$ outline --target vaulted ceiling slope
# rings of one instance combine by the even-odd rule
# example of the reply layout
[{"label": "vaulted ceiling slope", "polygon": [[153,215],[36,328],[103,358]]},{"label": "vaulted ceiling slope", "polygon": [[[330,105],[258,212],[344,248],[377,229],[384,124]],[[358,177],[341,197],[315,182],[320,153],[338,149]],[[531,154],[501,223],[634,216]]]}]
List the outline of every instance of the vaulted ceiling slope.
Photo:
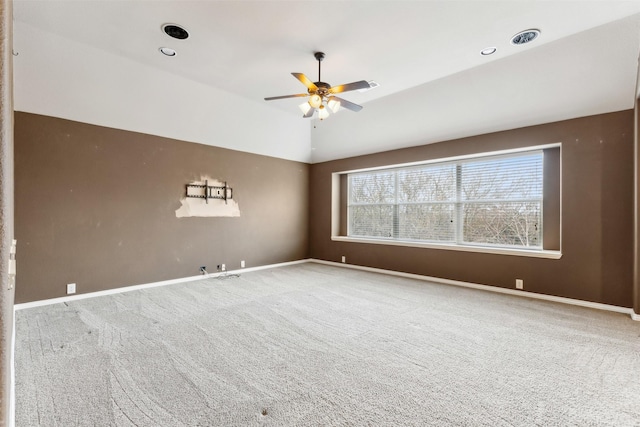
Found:
[{"label": "vaulted ceiling slope", "polygon": [[[640,44],[640,1],[206,1],[100,0],[96,1],[14,0],[14,52],[15,106],[19,110],[299,161],[317,162],[631,108],[635,98]],[[263,97],[304,92],[305,88],[290,73],[300,71],[316,81],[318,68],[312,53],[321,49],[327,54],[322,66],[322,80],[334,85],[360,80],[375,80],[381,86],[365,92],[351,92],[344,97],[365,107],[359,113],[343,110],[323,121],[303,119],[297,105],[300,99],[265,102]],[[541,36],[526,46],[510,45],[512,35],[532,27],[541,30]],[[160,28],[167,23],[178,23],[190,32],[187,40],[170,39]],[[159,47],[176,49],[176,57],[162,56]],[[492,45],[497,53],[483,57],[479,51]]]}]

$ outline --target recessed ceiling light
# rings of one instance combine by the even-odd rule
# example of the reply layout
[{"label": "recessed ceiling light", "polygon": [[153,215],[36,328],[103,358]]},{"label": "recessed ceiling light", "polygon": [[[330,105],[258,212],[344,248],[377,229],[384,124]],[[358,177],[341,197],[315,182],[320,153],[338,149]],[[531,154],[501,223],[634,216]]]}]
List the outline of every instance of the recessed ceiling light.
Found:
[{"label": "recessed ceiling light", "polygon": [[177,55],[177,52],[174,50],[170,48],[166,47],[162,47],[158,49],[160,50],[159,51],[165,55],[168,56],[172,57]]},{"label": "recessed ceiling light", "polygon": [[161,27],[165,33],[171,37],[182,40],[189,37],[189,33],[185,29],[178,25],[174,24],[165,24]]},{"label": "recessed ceiling light", "polygon": [[530,42],[537,38],[540,34],[540,30],[534,29],[530,29],[521,32],[517,34],[512,37],[511,42],[514,45],[522,45]]},{"label": "recessed ceiling light", "polygon": [[480,53],[481,55],[486,56],[490,55],[496,52],[498,48],[494,47],[490,47],[483,49]]}]

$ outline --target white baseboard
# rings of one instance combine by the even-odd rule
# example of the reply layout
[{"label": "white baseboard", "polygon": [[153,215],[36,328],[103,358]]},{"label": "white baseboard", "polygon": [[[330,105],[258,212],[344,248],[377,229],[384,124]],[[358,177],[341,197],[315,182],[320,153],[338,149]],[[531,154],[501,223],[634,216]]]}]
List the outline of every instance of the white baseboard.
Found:
[{"label": "white baseboard", "polygon": [[187,277],[143,284],[129,286],[87,293],[67,296],[18,304],[14,304],[14,311],[72,301],[133,291],[194,281],[234,274],[241,274],[254,271],[276,268],[309,262],[308,258],[295,261],[259,266],[227,271]]},{"label": "white baseboard", "polygon": [[329,261],[317,259],[305,259],[294,261],[253,267],[223,272],[208,274],[124,287],[88,293],[67,296],[18,304],[14,305],[14,311],[30,308],[96,297],[145,289],[218,277],[230,274],[238,274],[299,264],[310,262],[397,276],[438,283],[488,291],[579,306],[596,309],[626,314],[636,321],[640,321],[640,314],[635,313],[633,309],[581,300],[535,293],[520,290],[497,287],[415,274]]},{"label": "white baseboard", "polygon": [[382,269],[335,262],[316,259],[309,259],[310,262],[334,266],[391,275],[408,278],[463,287],[530,298],[555,302],[608,311],[620,313],[629,315],[633,320],[640,321],[640,315],[635,313],[633,309],[611,305],[569,298],[535,293],[526,291],[472,283],[421,275]]}]

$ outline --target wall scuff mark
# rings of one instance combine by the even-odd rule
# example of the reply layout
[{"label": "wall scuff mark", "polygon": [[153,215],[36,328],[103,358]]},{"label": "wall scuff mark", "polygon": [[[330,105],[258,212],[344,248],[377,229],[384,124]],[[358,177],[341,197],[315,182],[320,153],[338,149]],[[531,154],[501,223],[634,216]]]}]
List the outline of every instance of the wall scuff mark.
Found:
[{"label": "wall scuff mark", "polygon": [[[181,207],[176,210],[176,218],[191,217],[240,217],[240,211],[238,203],[232,199],[227,200],[217,199],[210,199],[207,201],[202,198],[189,198],[185,196],[180,199]],[[195,181],[188,183],[191,185],[204,185],[208,181],[208,186],[224,186],[225,182],[205,176],[203,176],[200,181]]]}]

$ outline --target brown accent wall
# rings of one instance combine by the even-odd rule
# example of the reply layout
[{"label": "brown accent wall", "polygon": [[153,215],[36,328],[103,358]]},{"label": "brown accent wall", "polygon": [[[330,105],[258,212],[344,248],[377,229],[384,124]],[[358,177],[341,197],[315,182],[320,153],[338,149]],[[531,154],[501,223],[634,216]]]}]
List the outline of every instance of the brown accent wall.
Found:
[{"label": "brown accent wall", "polygon": [[[198,275],[200,265],[214,273],[216,264],[225,263],[228,270],[239,269],[241,259],[250,267],[308,258],[308,209],[309,165],[280,159],[26,113],[15,113],[15,153],[16,233],[20,250],[16,303],[65,296],[67,283],[76,283],[78,293],[82,293]],[[175,213],[185,192],[185,185],[204,175],[228,182],[241,211],[241,217],[176,218]]]},{"label": "brown accent wall", "polygon": [[[633,261],[633,306],[635,314],[640,315],[640,128],[640,99],[636,99],[635,103],[634,141],[634,219],[633,236],[634,240]],[[640,79],[640,66],[639,68],[639,81]]]},{"label": "brown accent wall", "polygon": [[[426,145],[311,165],[310,208],[310,254],[312,258],[340,262],[342,255],[352,264],[514,289],[515,278],[524,279],[525,290],[535,292],[627,307],[633,306],[633,237],[633,153],[634,111],[624,111]],[[502,255],[331,241],[331,173],[349,170],[554,143],[562,143],[561,167],[562,179],[562,258],[558,260]]]}]

